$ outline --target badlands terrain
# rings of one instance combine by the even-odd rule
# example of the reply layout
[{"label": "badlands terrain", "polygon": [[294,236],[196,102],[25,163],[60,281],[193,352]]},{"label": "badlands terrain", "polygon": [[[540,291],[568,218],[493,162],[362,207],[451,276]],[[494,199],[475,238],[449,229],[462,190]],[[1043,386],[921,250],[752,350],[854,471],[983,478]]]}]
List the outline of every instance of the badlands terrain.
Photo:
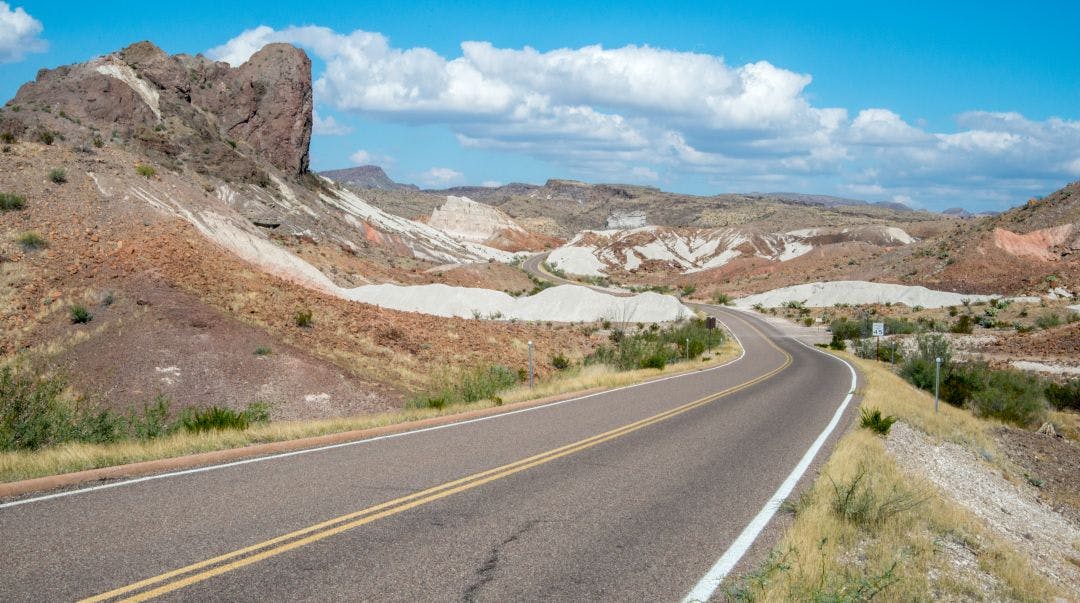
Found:
[{"label": "badlands terrain", "polygon": [[[312,102],[310,63],[304,53],[288,45],[269,45],[236,69],[198,56],[170,56],[146,41],[85,63],[43,71],[0,111],[0,191],[25,199],[24,207],[1,214],[0,273],[4,283],[0,353],[63,369],[77,389],[123,407],[164,392],[184,406],[210,396],[232,406],[273,398],[281,416],[323,416],[394,407],[428,382],[432,367],[464,367],[500,359],[518,369],[526,366],[525,342],[534,341],[540,359],[562,354],[581,359],[605,339],[593,329],[573,329],[574,322],[670,322],[693,315],[683,301],[746,297],[740,306],[893,302],[934,308],[992,296],[1068,298],[1080,279],[1079,183],[991,217],[960,217],[838,198],[786,193],[689,196],[638,186],[567,181],[431,191],[393,181],[376,165],[315,174],[308,170]],[[556,273],[627,292],[612,296],[579,286],[554,286],[520,269],[523,260],[539,252]],[[73,324],[67,315],[72,304],[91,308],[92,322]],[[234,354],[237,347],[274,349],[265,359]],[[239,371],[250,377],[242,381],[225,378]],[[296,322],[306,312],[314,328]],[[806,283],[858,281],[844,286]]]}]

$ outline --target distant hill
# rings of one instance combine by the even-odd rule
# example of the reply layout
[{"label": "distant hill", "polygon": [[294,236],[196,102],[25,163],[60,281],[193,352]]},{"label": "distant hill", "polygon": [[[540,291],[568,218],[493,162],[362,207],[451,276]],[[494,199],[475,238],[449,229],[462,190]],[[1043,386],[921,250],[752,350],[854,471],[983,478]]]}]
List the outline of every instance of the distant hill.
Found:
[{"label": "distant hill", "polygon": [[361,189],[394,190],[420,190],[416,185],[398,183],[389,178],[381,167],[374,165],[365,165],[356,167],[321,172],[321,175],[341,184]]}]

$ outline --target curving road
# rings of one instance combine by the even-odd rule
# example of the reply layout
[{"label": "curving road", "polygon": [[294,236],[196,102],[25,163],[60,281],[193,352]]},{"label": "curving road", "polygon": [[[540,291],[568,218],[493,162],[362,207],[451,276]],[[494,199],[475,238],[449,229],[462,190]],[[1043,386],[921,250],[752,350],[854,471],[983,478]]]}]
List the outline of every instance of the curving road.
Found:
[{"label": "curving road", "polygon": [[745,355],[721,367],[523,411],[323,449],[67,493],[55,498],[14,501],[0,505],[4,571],[0,573],[0,599],[7,601],[144,599],[253,601],[304,600],[472,601],[541,600],[680,600],[698,585],[694,597],[707,598],[713,579],[729,569],[771,515],[765,508],[799,479],[792,471],[814,457],[806,451],[826,439],[823,430],[839,421],[855,375],[845,363],[784,336],[750,314],[712,308],[744,345]]}]

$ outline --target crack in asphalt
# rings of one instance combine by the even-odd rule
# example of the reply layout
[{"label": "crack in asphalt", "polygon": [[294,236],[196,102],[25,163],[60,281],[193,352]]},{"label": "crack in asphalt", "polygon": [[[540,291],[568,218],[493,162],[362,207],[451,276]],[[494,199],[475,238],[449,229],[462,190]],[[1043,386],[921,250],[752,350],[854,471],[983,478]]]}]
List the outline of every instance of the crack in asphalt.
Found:
[{"label": "crack in asphalt", "polygon": [[499,556],[502,548],[514,542],[531,529],[541,522],[541,520],[530,520],[515,530],[505,539],[500,543],[492,547],[486,559],[477,570],[475,579],[466,589],[462,595],[462,602],[472,603],[475,599],[482,588],[494,580],[499,563]]}]

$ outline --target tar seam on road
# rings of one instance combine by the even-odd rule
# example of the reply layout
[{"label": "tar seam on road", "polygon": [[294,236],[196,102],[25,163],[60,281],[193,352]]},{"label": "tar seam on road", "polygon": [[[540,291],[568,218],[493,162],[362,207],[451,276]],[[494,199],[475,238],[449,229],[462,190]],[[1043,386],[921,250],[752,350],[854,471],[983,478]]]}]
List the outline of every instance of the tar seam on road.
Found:
[{"label": "tar seam on road", "polygon": [[492,415],[397,433],[318,447],[251,458],[242,460],[135,478],[12,501],[0,504],[1,509],[86,493],[149,481],[205,472],[226,468],[302,455],[408,436],[512,416],[521,413],[531,412],[587,399],[620,391],[709,372],[730,366],[742,360],[747,352],[738,338],[729,328],[729,332],[742,349],[737,357],[727,362],[713,367],[605,390],[586,395]]},{"label": "tar seam on road", "polygon": [[[332,519],[231,552],[155,576],[85,599],[80,603],[96,603],[135,593],[121,600],[134,602],[148,600],[304,546],[398,513],[453,495],[587,449],[674,417],[770,379],[789,367],[793,361],[793,357],[744,320],[736,318],[761,335],[764,341],[784,355],[785,360],[782,365],[752,379],[705,397],[609,431],[505,465],[484,471]],[[144,590],[158,584],[162,585]]]},{"label": "tar seam on road", "polygon": [[849,391],[825,428],[808,449],[800,461],[776,491],[718,560],[683,599],[682,603],[701,602],[708,601],[719,587],[722,581],[749,549],[803,475],[839,422],[855,393],[857,382],[857,373],[850,363],[843,359],[813,348],[798,340],[794,340],[803,346],[837,360],[846,365],[851,374],[851,383]]}]

